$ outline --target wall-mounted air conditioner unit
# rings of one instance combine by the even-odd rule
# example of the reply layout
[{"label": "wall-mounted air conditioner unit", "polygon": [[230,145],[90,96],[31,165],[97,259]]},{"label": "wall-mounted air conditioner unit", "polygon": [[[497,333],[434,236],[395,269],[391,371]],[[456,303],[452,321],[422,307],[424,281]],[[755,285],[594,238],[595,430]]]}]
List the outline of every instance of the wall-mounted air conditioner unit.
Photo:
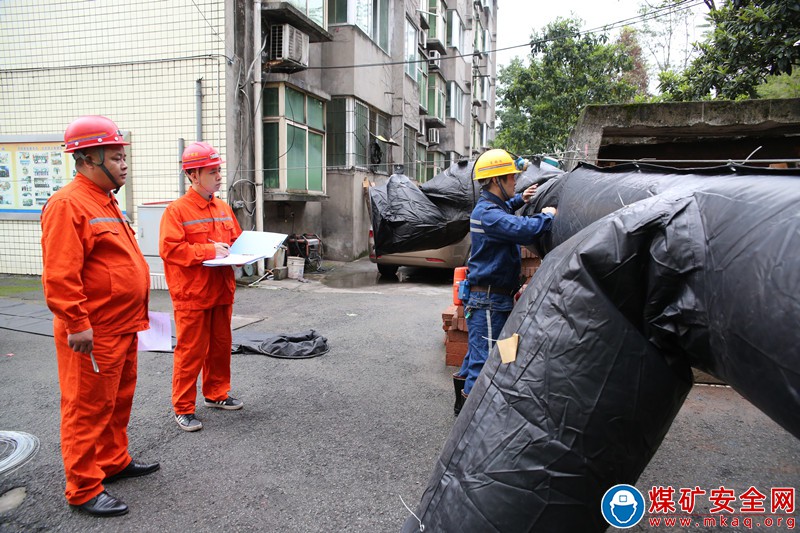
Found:
[{"label": "wall-mounted air conditioner unit", "polygon": [[269,56],[270,60],[293,64],[304,67],[308,67],[309,47],[309,39],[308,35],[289,24],[271,25],[271,33],[270,52]]},{"label": "wall-mounted air conditioner unit", "polygon": [[427,139],[429,144],[439,144],[440,140],[439,134],[439,130],[435,128],[432,128],[428,130],[427,135]]},{"label": "wall-mounted air conditioner unit", "polygon": [[430,50],[428,53],[428,63],[429,69],[438,70],[440,67],[440,61],[441,55],[439,51],[435,50]]},{"label": "wall-mounted air conditioner unit", "polygon": [[426,135],[426,126],[424,118],[420,118],[419,125],[418,136],[421,137],[425,137]]},{"label": "wall-mounted air conditioner unit", "polygon": [[427,44],[427,30],[421,29],[418,32],[418,41],[419,47],[424,48],[422,49],[426,48]]}]

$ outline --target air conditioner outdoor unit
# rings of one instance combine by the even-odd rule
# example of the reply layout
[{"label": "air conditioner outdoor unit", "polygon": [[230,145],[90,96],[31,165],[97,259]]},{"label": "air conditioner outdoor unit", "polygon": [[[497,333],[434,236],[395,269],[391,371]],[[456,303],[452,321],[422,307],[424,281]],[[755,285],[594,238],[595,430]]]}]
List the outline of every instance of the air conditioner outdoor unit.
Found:
[{"label": "air conditioner outdoor unit", "polygon": [[420,118],[420,122],[419,126],[418,135],[420,137],[425,137],[426,135],[426,126],[424,118]]},{"label": "air conditioner outdoor unit", "polygon": [[309,39],[308,35],[289,24],[271,25],[270,60],[284,62],[289,62],[304,67],[308,67],[309,45]]},{"label": "air conditioner outdoor unit", "polygon": [[440,140],[439,134],[439,130],[435,128],[433,128],[428,130],[427,135],[427,139],[429,144],[439,144]]},{"label": "air conditioner outdoor unit", "polygon": [[429,59],[428,62],[429,69],[433,69],[435,70],[440,68],[440,61],[441,55],[439,51],[435,50],[430,50],[428,56]]},{"label": "air conditioner outdoor unit", "polygon": [[424,49],[427,45],[427,30],[421,29],[420,29],[418,33],[418,42],[420,47]]}]

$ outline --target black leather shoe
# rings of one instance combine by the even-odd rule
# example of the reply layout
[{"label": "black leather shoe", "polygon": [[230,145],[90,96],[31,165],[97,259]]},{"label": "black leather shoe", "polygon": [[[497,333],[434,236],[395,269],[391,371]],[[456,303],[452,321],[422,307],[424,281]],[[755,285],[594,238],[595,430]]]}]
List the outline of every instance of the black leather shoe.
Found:
[{"label": "black leather shoe", "polygon": [[129,509],[125,503],[103,490],[100,494],[81,505],[70,505],[74,508],[91,515],[101,517],[110,517],[123,515],[128,513]]},{"label": "black leather shoe", "polygon": [[103,480],[103,484],[110,483],[126,478],[138,477],[150,474],[160,469],[159,463],[154,463],[148,464],[138,463],[133,459],[124,469],[117,473],[107,477]]}]

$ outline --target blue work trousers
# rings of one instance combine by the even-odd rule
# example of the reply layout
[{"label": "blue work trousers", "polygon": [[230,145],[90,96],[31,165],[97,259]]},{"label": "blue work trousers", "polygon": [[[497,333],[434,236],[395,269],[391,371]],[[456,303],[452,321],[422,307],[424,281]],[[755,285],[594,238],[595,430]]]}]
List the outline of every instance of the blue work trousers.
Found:
[{"label": "blue work trousers", "polygon": [[513,296],[479,293],[472,292],[465,307],[468,336],[468,351],[465,357],[458,375],[466,378],[464,386],[464,393],[469,394],[477,379],[500,333],[508,318],[513,307]]}]

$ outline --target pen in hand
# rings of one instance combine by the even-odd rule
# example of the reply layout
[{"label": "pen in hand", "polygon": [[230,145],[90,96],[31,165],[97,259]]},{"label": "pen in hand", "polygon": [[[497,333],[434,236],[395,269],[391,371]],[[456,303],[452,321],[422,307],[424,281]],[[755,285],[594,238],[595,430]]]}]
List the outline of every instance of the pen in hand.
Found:
[{"label": "pen in hand", "polygon": [[220,243],[213,240],[209,238],[208,241],[215,245],[216,253],[216,257],[226,257],[229,253],[229,245],[226,243]]}]

